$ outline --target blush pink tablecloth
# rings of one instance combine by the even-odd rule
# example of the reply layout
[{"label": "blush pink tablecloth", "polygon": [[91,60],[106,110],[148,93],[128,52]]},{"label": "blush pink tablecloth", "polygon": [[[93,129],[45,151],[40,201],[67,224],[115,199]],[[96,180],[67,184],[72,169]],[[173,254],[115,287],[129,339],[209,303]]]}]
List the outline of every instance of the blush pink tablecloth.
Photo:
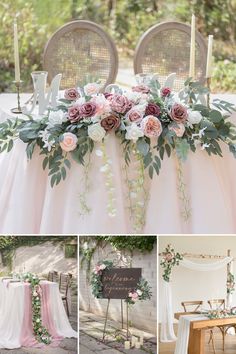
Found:
[{"label": "blush pink tablecloth", "polygon": [[[12,349],[22,347],[42,347],[45,345],[37,342],[33,334],[32,317],[31,290],[30,285],[26,283],[16,282],[8,279],[0,278],[0,348]],[[42,289],[41,304],[41,309],[42,323],[48,330],[52,338],[51,346],[57,346],[60,340],[66,337],[77,337],[77,333],[72,328],[67,317],[59,292],[58,284],[46,281],[41,281],[40,284]]]},{"label": "blush pink tablecloth", "polygon": [[[87,202],[92,211],[87,215],[80,215],[79,193],[83,192],[81,179],[83,178],[83,167],[74,162],[65,182],[60,183],[57,187],[51,188],[47,172],[42,170],[42,158],[37,152],[29,163],[25,154],[25,146],[22,142],[18,141],[10,154],[0,154],[0,233],[22,233],[27,234],[52,233],[59,234],[78,233],[82,234],[105,233],[134,233],[133,225],[129,215],[127,200],[127,195],[122,168],[123,159],[118,139],[111,135],[106,142],[108,154],[112,161],[112,167],[114,175],[113,181],[115,186],[117,215],[112,218],[108,216],[106,211],[107,201],[107,194],[104,174],[99,171],[102,164],[101,160],[93,153],[90,174],[90,190],[87,196]],[[229,233],[236,233],[236,220],[235,216],[236,204],[236,186],[235,182],[236,170],[236,161],[227,148],[223,148],[224,158],[213,156],[209,157],[205,151],[199,150],[196,154],[190,153],[188,161],[184,165],[184,175],[191,201],[192,215],[187,224],[180,215],[180,202],[177,190],[177,182],[176,163],[173,157],[164,160],[160,175],[149,182],[150,198],[147,208],[146,221],[143,233],[159,233],[163,234],[178,233]],[[1,94],[0,99],[0,120],[2,121],[10,116],[9,109],[14,106],[15,96],[11,94]],[[236,95],[216,95],[231,102],[236,103]],[[231,118],[236,124],[236,114]],[[23,101],[29,96],[24,95]]]}]

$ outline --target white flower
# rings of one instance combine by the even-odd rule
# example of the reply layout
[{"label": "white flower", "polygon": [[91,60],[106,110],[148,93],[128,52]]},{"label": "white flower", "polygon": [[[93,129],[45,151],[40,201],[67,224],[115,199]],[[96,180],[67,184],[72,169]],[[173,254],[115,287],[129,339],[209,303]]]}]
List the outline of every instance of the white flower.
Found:
[{"label": "white flower", "polygon": [[192,110],[188,111],[188,121],[190,125],[191,126],[195,124],[199,124],[203,117],[202,116],[200,112],[198,111],[190,111]]},{"label": "white flower", "polygon": [[54,140],[49,140],[51,141],[44,141],[44,145],[43,148],[47,148],[49,152],[50,152],[55,145],[54,146],[55,142]]},{"label": "white flower", "polygon": [[142,93],[138,92],[137,92],[127,91],[129,92],[125,92],[125,96],[131,101],[136,104],[139,103],[142,97]]},{"label": "white flower", "polygon": [[35,290],[33,293],[34,298],[35,297],[39,296],[38,295],[38,294]]},{"label": "white flower", "polygon": [[62,124],[63,122],[67,121],[67,119],[65,113],[61,110],[57,110],[59,111],[50,111],[48,119],[48,126],[51,127],[52,127],[58,124]]},{"label": "white flower", "polygon": [[136,291],[139,296],[143,295],[142,294],[142,291],[138,289],[137,291]]},{"label": "white flower", "polygon": [[133,140],[135,142],[137,141],[139,137],[143,137],[144,136],[144,132],[142,131],[140,127],[139,127],[134,123],[133,123],[125,129],[127,130],[125,137],[128,140]]},{"label": "white flower", "polygon": [[105,264],[101,264],[100,267],[101,270],[103,270],[107,267],[106,266]]},{"label": "white flower", "polygon": [[36,321],[38,324],[40,321],[39,317]]},{"label": "white flower", "polygon": [[102,140],[105,136],[106,132],[104,128],[98,123],[91,125],[88,128],[88,136],[94,141],[98,142],[102,141]]},{"label": "white flower", "polygon": [[87,96],[90,96],[98,94],[100,89],[101,89],[101,85],[95,82],[93,83],[88,83],[88,84],[84,86],[84,91]]}]

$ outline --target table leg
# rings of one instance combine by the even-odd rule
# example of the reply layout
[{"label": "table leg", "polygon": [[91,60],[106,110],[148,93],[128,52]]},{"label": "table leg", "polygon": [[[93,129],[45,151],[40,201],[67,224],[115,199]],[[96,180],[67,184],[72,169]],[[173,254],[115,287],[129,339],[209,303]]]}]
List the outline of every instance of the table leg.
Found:
[{"label": "table leg", "polygon": [[190,333],[188,350],[188,354],[204,354],[205,352],[205,331],[203,330],[192,330],[191,328]]}]

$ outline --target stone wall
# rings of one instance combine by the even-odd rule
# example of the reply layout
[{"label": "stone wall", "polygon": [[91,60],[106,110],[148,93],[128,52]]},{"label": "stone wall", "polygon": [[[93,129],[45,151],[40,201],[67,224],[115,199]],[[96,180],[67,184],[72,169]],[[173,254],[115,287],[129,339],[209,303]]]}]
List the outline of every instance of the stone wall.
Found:
[{"label": "stone wall", "polygon": [[[156,245],[151,253],[142,254],[139,252],[135,252],[132,259],[132,267],[138,267],[142,268],[142,276],[148,281],[152,288],[153,295],[151,300],[137,303],[130,308],[129,318],[132,323],[132,325],[139,329],[148,331],[156,335],[157,309],[157,301],[156,297],[157,289],[157,251]],[[88,273],[86,269],[86,263],[83,263],[83,266],[80,266],[79,279],[80,309],[91,312],[95,314],[105,316],[107,301],[106,299],[97,299],[93,297],[88,279]],[[92,260],[91,268],[92,270],[94,266],[99,260],[108,259],[116,260],[120,253],[113,250],[108,246],[103,249],[99,248],[95,253]],[[120,300],[111,300],[110,304],[109,315],[110,318],[116,321],[120,321]],[[124,258],[128,259],[130,254],[125,254]]]}]

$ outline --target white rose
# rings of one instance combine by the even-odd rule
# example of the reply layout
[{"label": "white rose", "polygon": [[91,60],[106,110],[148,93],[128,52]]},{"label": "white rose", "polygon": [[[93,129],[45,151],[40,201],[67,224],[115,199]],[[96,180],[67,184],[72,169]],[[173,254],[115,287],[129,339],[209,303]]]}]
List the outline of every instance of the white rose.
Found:
[{"label": "white rose", "polygon": [[84,91],[87,96],[90,96],[98,94],[100,89],[101,89],[101,85],[97,83],[88,83],[88,84],[84,86]]},{"label": "white rose", "polygon": [[102,140],[105,136],[106,132],[104,128],[98,123],[91,125],[88,128],[88,136],[94,141],[98,142],[102,141]]},{"label": "white rose", "polygon": [[190,124],[191,125],[195,124],[199,124],[203,117],[202,116],[200,112],[198,111],[189,111],[188,114],[188,121]]},{"label": "white rose", "polygon": [[101,264],[100,267],[101,270],[103,270],[107,267],[106,266],[105,264]]},{"label": "white rose", "polygon": [[125,129],[127,130],[125,137],[128,140],[133,140],[135,142],[137,141],[139,137],[143,137],[144,136],[144,132],[134,123],[133,123]]},{"label": "white rose", "polygon": [[137,103],[141,100],[142,96],[142,93],[138,92],[135,92],[129,91],[125,93],[125,96],[131,101],[135,103]]},{"label": "white rose", "polygon": [[51,127],[52,127],[58,124],[62,124],[63,122],[67,121],[67,120],[66,116],[62,110],[58,110],[60,111],[50,111],[48,119],[48,126]]},{"label": "white rose", "polygon": [[136,291],[139,296],[143,295],[142,294],[142,291],[138,289],[137,291]]}]

